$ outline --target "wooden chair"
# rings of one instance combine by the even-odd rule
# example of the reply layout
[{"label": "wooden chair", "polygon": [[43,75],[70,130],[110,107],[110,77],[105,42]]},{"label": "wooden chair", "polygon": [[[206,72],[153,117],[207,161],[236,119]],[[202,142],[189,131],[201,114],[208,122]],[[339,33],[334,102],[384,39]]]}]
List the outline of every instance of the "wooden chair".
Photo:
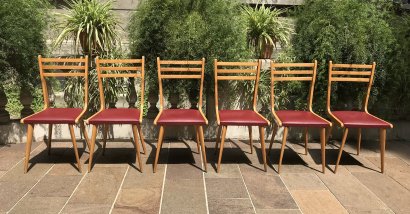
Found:
[{"label": "wooden chair", "polygon": [[[257,102],[258,85],[260,74],[261,61],[255,62],[219,62],[215,59],[214,65],[215,93],[215,104],[218,127],[217,137],[216,141],[215,150],[216,152],[220,141],[220,146],[217,169],[217,172],[219,172],[227,129],[228,126],[247,126],[249,131],[249,142],[252,154],[252,126],[258,126],[259,130],[264,167],[264,170],[267,171],[266,156],[264,135],[265,127],[270,124],[268,120],[258,113],[256,108]],[[218,81],[222,80],[225,81],[229,80],[236,81],[254,81],[255,87],[254,86],[252,110],[219,110],[218,99]]]},{"label": "wooden chair", "polygon": [[[134,142],[136,150],[136,163],[138,159],[140,171],[143,171],[139,146],[137,142],[139,137],[145,155],[146,151],[146,148],[142,131],[141,130],[144,102],[144,70],[145,60],[143,56],[141,59],[99,59],[97,56],[96,60],[96,64],[98,76],[100,99],[100,110],[86,121],[89,124],[93,125],[88,171],[90,172],[92,167],[92,163],[97,131],[97,127],[102,124],[103,128],[103,156],[105,152],[107,134],[109,125],[116,124],[130,124],[132,127],[134,138]],[[140,79],[140,105],[139,109],[131,107],[129,108],[110,108],[106,109],[104,93],[103,80],[109,78],[131,78]],[[114,71],[120,71],[120,73]]]},{"label": "wooden chair", "polygon": [[[315,59],[314,63],[271,63],[271,99],[272,113],[275,119],[276,123],[274,127],[270,144],[269,151],[270,153],[274,140],[274,138],[279,127],[284,127],[280,157],[278,167],[278,173],[280,173],[284,151],[286,144],[289,127],[304,127],[305,149],[305,154],[307,154],[308,134],[308,128],[319,128],[320,130],[321,151],[322,161],[322,172],[325,173],[325,160],[326,134],[326,129],[332,127],[331,123],[313,112],[312,105],[315,81],[316,77],[317,63]],[[275,103],[274,88],[275,82],[280,82],[282,81],[305,81],[310,82],[310,86],[308,98],[308,111],[290,110],[274,110]]]},{"label": "wooden chair", "polygon": [[[202,156],[204,164],[204,170],[207,171],[207,164],[203,131],[203,126],[208,124],[208,121],[202,111],[202,102],[205,59],[198,61],[189,61],[161,60],[158,56],[157,60],[160,103],[160,111],[155,120],[154,119],[154,124],[160,126],[157,148],[153,171],[156,172],[157,165],[160,152],[163,142],[164,130],[166,126],[194,126],[196,131],[197,138],[197,147],[199,142],[201,144]],[[199,96],[198,109],[164,109],[163,91],[162,80],[166,79],[195,79],[200,80],[199,89]]]},{"label": "wooden chair", "polygon": [[[360,152],[361,136],[362,128],[379,128],[379,132],[381,156],[381,172],[384,173],[384,158],[386,138],[386,129],[393,128],[392,124],[370,114],[367,109],[371,88],[373,82],[376,63],[374,61],[372,65],[356,64],[333,64],[331,60],[329,63],[329,75],[327,99],[327,113],[332,120],[338,125],[343,128],[343,135],[339,153],[335,168],[335,174],[337,171],[338,167],[348,133],[349,129],[354,128],[358,128],[357,145],[357,156]],[[367,90],[362,107],[361,111],[331,111],[331,91],[333,82],[350,82],[363,83],[367,84]]]},{"label": "wooden chair", "polygon": [[[24,172],[26,173],[28,169],[28,163],[30,156],[32,142],[33,130],[35,124],[48,124],[48,139],[47,143],[48,151],[50,155],[52,134],[52,125],[57,124],[67,124],[69,127],[78,169],[81,173],[81,166],[74,131],[74,125],[78,123],[82,118],[87,109],[88,97],[88,57],[82,58],[43,58],[40,54],[38,57],[40,76],[42,87],[44,103],[44,108],[42,111],[21,119],[21,123],[28,124],[27,135],[27,141],[25,155]],[[54,108],[50,107],[46,78],[49,77],[80,77],[84,78],[84,101],[83,108]],[[80,125],[87,143],[88,145],[88,137],[84,125],[81,121]]]}]

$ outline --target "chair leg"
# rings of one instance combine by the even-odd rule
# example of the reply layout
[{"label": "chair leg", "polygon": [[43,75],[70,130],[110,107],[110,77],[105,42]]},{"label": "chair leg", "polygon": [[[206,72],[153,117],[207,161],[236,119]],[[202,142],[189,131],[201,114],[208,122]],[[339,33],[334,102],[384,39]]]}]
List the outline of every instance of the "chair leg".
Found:
[{"label": "chair leg", "polygon": [[262,155],[264,167],[264,170],[266,173],[267,169],[266,152],[265,141],[265,128],[263,127],[259,127],[260,140],[261,144]]},{"label": "chair leg", "polygon": [[381,173],[384,173],[384,167],[385,163],[384,159],[385,153],[386,137],[386,129],[380,129],[379,134],[380,145],[381,161]]},{"label": "chair leg", "polygon": [[197,126],[195,126],[196,141],[197,145],[197,151],[199,155],[200,149],[200,140],[201,142],[200,137],[199,131]]},{"label": "chair leg", "polygon": [[146,145],[142,131],[141,127],[142,126],[138,124],[137,126],[138,132],[140,139],[141,144],[143,149],[144,154],[146,154]]},{"label": "chair leg", "polygon": [[361,145],[361,139],[362,129],[360,128],[358,128],[357,144],[357,155],[361,154],[360,153]]},{"label": "chair leg", "polygon": [[218,128],[216,139],[215,150],[214,154],[217,154],[218,146],[218,145],[220,141],[221,136],[221,132],[223,127],[220,125]]},{"label": "chair leg", "polygon": [[138,134],[137,127],[136,125],[132,125],[132,127],[134,138],[134,142],[136,150],[136,159],[135,161],[136,163],[138,159],[139,166],[141,173],[143,170],[142,163],[140,155],[140,150],[139,145],[137,141],[138,141]]},{"label": "chair leg", "polygon": [[336,164],[334,174],[335,172],[336,174],[338,167],[341,157],[343,150],[346,140],[348,133],[348,128],[345,128],[344,131],[342,140],[341,145],[340,147],[338,156]]},{"label": "chair leg", "polygon": [[305,155],[307,155],[308,149],[308,136],[309,138],[308,134],[309,135],[307,126],[304,131],[305,145]]},{"label": "chair leg", "polygon": [[25,154],[24,171],[24,173],[27,173],[28,168],[28,164],[30,157],[31,150],[32,140],[34,125],[35,124],[28,124],[27,135],[27,140]]},{"label": "chair leg", "polygon": [[50,124],[48,126],[48,140],[47,138],[48,142],[47,140],[48,155],[50,155],[51,151],[51,147],[52,131],[53,126],[54,125]]},{"label": "chair leg", "polygon": [[204,138],[203,127],[201,126],[199,126],[198,129],[201,146],[203,162],[204,164],[204,169],[206,173],[207,171],[207,166],[206,151],[205,147]]},{"label": "chair leg", "polygon": [[109,126],[108,124],[104,124],[103,127],[103,150],[102,154],[103,156],[105,155],[106,143],[108,131]]},{"label": "chair leg", "polygon": [[249,136],[249,142],[251,155],[253,152],[253,147],[252,142],[253,144],[252,140],[253,142],[252,137],[252,126],[248,126]]},{"label": "chair leg", "polygon": [[80,122],[80,127],[82,130],[84,138],[89,149],[90,149],[90,140],[89,140],[87,131],[84,124],[84,121]]},{"label": "chair leg", "polygon": [[79,158],[78,149],[75,137],[74,129],[73,125],[69,125],[70,132],[73,145],[73,147],[76,159],[79,172],[82,172],[81,167],[80,159]]},{"label": "chair leg", "polygon": [[288,131],[288,127],[284,127],[283,137],[282,142],[281,151],[279,160],[278,169],[278,174],[280,173],[282,162],[284,151],[286,144]]},{"label": "chair leg", "polygon": [[274,142],[275,137],[277,133],[278,127],[278,126],[275,122],[273,129],[271,139],[269,148],[268,152],[268,156],[269,156]]},{"label": "chair leg", "polygon": [[325,154],[326,146],[326,128],[322,128],[320,131],[321,150],[322,162],[322,172],[325,173],[326,158]]},{"label": "chair leg", "polygon": [[94,150],[96,139],[97,129],[97,125],[93,125],[92,130],[92,136],[90,144],[90,149],[89,153],[90,153],[89,157],[88,172],[90,172],[91,171],[93,158]]},{"label": "chair leg", "polygon": [[156,151],[156,155],[154,163],[154,167],[153,171],[155,174],[156,170],[158,161],[159,154],[162,146],[163,141],[164,129],[164,127],[163,126],[160,126],[158,141]]},{"label": "chair leg", "polygon": [[218,163],[217,168],[217,173],[219,173],[220,169],[220,167],[222,156],[223,151],[224,147],[225,138],[226,136],[227,126],[223,126],[222,128],[222,132],[221,143],[219,151]]}]

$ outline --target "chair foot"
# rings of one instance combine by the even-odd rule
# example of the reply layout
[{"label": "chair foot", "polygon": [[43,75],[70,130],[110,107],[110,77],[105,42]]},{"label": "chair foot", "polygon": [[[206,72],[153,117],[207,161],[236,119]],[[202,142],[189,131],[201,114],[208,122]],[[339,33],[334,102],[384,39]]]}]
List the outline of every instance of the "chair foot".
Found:
[{"label": "chair foot", "polygon": [[386,136],[386,129],[380,129],[379,134],[380,142],[380,146],[381,162],[381,173],[384,173],[385,157],[385,152]]},{"label": "chair foot", "polygon": [[95,125],[93,125],[92,130],[92,136],[90,144],[91,144],[90,147],[90,152],[89,150],[90,155],[89,155],[88,172],[90,172],[91,171],[93,158],[94,151],[96,138],[97,130],[97,126]]},{"label": "chair foot", "polygon": [[153,172],[155,173],[157,168],[158,159],[162,145],[163,142],[164,128],[163,126],[160,126],[158,141],[156,150],[156,154],[154,164]]},{"label": "chair foot", "polygon": [[199,135],[201,146],[202,156],[204,167],[204,171],[207,172],[207,165],[206,150],[204,140],[203,128],[204,127],[200,126],[198,128]]},{"label": "chair foot", "polygon": [[341,144],[339,151],[338,157],[335,168],[334,173],[336,173],[338,168],[341,157],[343,150],[346,140],[348,133],[348,128],[345,128],[343,135],[343,136]]},{"label": "chair foot", "polygon": [[141,172],[143,172],[143,168],[141,159],[140,155],[140,151],[138,142],[137,142],[139,138],[138,137],[138,133],[136,125],[134,125],[132,126],[134,138],[134,142],[136,150],[136,158],[135,162],[139,161],[138,162],[139,166]]},{"label": "chair foot", "polygon": [[262,155],[264,167],[264,171],[267,172],[267,165],[266,156],[265,139],[265,128],[263,127],[259,127],[260,141],[261,143]]},{"label": "chair foot", "polygon": [[30,157],[31,150],[32,140],[34,125],[32,124],[28,124],[27,135],[27,139],[25,153],[24,171],[24,173],[27,173],[28,169],[28,164]]},{"label": "chair foot", "polygon": [[288,127],[284,127],[284,129],[282,143],[280,155],[278,167],[278,174],[280,174],[282,162],[284,151],[286,144],[287,141]]},{"label": "chair foot", "polygon": [[220,167],[222,156],[223,151],[224,147],[225,138],[226,136],[227,126],[223,126],[222,129],[222,135],[220,148],[219,153],[217,168],[217,173],[221,172],[220,171]]},{"label": "chair foot", "polygon": [[73,145],[73,147],[76,159],[79,172],[82,172],[80,159],[79,158],[78,149],[75,137],[74,129],[73,125],[69,125],[70,132]]}]

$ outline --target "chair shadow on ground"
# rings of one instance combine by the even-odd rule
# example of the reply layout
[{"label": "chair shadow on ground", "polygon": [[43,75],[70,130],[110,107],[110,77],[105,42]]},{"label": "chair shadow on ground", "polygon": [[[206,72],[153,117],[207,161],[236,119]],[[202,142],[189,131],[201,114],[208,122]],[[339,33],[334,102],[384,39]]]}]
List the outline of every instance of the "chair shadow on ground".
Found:
[{"label": "chair shadow on ground", "polygon": [[[230,139],[226,139],[222,157],[221,162],[221,169],[223,164],[246,164],[252,167],[263,170],[263,165],[262,168],[256,167],[253,165],[251,160],[247,157],[245,153],[250,153],[250,152],[242,150],[242,148],[232,140]],[[206,149],[206,152],[208,164],[210,164],[215,171],[217,171],[217,166],[219,154],[219,146],[217,150],[215,150],[215,145],[214,143],[210,145],[209,142]],[[228,146],[228,142],[232,144],[232,148]]]}]

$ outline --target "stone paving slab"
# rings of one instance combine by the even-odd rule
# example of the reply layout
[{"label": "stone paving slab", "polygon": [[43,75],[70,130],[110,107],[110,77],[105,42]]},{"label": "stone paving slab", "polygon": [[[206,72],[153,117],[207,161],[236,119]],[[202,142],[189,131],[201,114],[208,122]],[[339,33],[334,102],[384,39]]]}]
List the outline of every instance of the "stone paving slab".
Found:
[{"label": "stone paving slab", "polygon": [[339,213],[347,214],[348,213],[345,209],[335,197],[329,191],[325,190],[293,190],[291,192],[296,201],[300,207],[303,213],[309,214],[330,213],[334,214]]}]

